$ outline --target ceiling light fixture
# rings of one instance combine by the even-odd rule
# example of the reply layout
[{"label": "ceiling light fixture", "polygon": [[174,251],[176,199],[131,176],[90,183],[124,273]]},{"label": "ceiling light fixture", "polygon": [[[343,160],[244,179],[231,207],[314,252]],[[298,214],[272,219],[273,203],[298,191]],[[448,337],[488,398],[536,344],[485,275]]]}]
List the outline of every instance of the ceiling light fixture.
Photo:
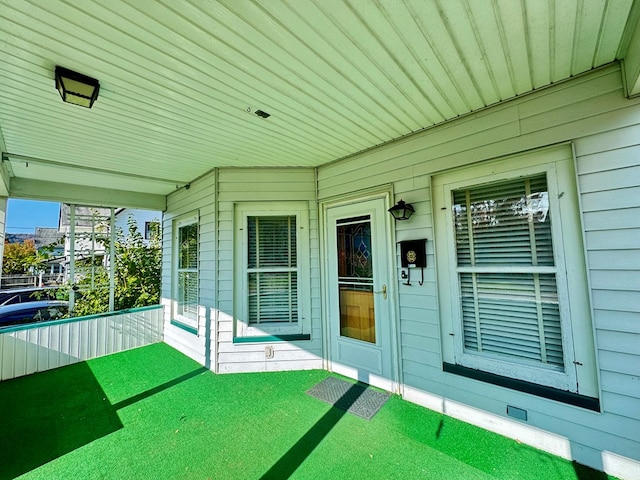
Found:
[{"label": "ceiling light fixture", "polygon": [[56,87],[59,92],[61,97],[65,102],[84,107],[91,108],[98,96],[100,86],[98,80],[56,65],[55,76]]}]

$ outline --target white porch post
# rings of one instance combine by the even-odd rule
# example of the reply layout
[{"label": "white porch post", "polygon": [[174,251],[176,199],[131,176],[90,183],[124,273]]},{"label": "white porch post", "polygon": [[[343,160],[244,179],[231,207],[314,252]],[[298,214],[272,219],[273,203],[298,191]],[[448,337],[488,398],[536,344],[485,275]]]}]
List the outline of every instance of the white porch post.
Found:
[{"label": "white porch post", "polygon": [[75,304],[75,292],[73,287],[75,286],[75,222],[76,204],[69,204],[70,211],[69,242],[69,279],[71,288],[69,290],[69,311],[72,312]]},{"label": "white porch post", "polygon": [[637,4],[634,11],[632,8],[631,16],[635,16],[635,22],[628,22],[632,27],[625,32],[627,49],[623,54],[623,73],[626,85],[627,95],[631,97],[640,95],[640,8]]},{"label": "white porch post", "polygon": [[1,284],[2,272],[2,268],[4,252],[5,231],[6,223],[7,199],[8,198],[4,196],[0,196],[0,282]]},{"label": "white porch post", "polygon": [[110,239],[109,243],[110,247],[109,256],[109,280],[110,284],[109,291],[109,311],[115,311],[115,270],[116,266],[115,257],[115,241],[116,237],[115,218],[115,209],[111,206],[110,213]]}]

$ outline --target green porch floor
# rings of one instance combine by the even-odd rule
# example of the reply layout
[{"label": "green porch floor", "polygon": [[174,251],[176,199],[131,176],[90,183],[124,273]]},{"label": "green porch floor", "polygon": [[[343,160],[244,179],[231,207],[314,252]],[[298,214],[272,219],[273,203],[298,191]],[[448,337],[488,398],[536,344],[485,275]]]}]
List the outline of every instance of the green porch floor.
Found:
[{"label": "green porch floor", "polygon": [[394,396],[370,421],[348,414],[307,395],[305,391],[331,374],[320,370],[260,374],[214,375],[165,344],[157,344],[25,377],[0,383],[0,479],[155,479],[396,479],[606,479],[611,477],[415,405]]}]

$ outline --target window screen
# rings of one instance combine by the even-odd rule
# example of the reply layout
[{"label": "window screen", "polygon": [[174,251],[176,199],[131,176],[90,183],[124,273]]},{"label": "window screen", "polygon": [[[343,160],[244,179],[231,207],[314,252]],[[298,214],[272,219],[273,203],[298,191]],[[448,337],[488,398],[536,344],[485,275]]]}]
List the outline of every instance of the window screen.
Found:
[{"label": "window screen", "polygon": [[177,278],[177,314],[192,320],[197,320],[198,294],[198,224],[191,224],[180,227],[178,231],[178,255]]},{"label": "window screen", "polygon": [[248,221],[248,256],[249,324],[274,323],[292,323],[298,321],[298,293],[296,234],[296,216],[249,216]]},{"label": "window screen", "polygon": [[562,370],[564,364],[562,345],[561,327],[551,229],[551,219],[546,178],[545,174],[537,176],[453,191],[453,213],[458,277],[461,295],[460,301],[463,323],[464,350],[509,357]]}]

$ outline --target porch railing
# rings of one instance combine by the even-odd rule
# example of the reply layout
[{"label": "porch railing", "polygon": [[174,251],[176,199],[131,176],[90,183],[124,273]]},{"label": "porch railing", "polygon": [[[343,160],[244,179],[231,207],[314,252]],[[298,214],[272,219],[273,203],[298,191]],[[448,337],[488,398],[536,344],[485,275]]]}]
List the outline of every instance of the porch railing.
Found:
[{"label": "porch railing", "polygon": [[47,370],[101,356],[161,341],[163,331],[163,307],[159,305],[88,316],[72,318],[49,322],[21,325],[0,329],[0,380],[5,380]]}]

